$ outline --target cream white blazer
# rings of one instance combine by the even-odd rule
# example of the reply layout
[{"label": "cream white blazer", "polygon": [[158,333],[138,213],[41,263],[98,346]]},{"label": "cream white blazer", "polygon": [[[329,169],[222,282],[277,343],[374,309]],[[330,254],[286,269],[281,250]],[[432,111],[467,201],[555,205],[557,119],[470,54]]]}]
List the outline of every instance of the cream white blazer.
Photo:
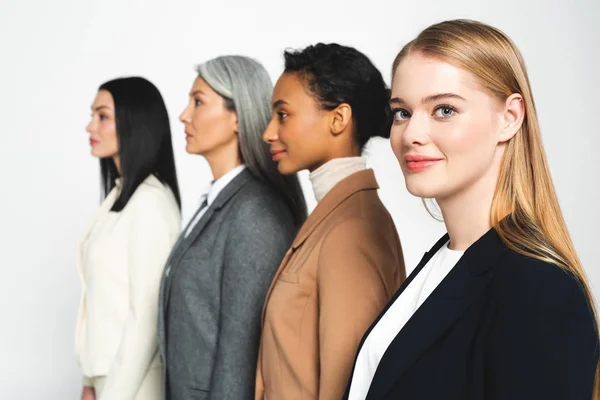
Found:
[{"label": "cream white blazer", "polygon": [[180,232],[180,214],[175,197],[169,188],[151,174],[136,190],[122,212],[110,212],[111,208],[118,196],[121,186],[120,179],[101,205],[91,225],[80,243],[77,256],[77,263],[82,285],[81,298],[75,337],[76,356],[84,374],[84,384],[91,386],[91,377],[106,376],[106,382],[100,400],[130,400],[134,398],[150,367],[161,367],[157,344],[157,314],[159,287],[164,264]]}]

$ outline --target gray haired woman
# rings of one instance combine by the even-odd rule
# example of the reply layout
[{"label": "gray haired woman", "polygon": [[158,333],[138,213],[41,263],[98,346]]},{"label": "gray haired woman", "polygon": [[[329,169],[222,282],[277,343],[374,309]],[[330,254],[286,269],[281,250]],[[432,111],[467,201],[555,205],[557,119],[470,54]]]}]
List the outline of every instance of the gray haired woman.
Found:
[{"label": "gray haired woman", "polygon": [[271,80],[263,66],[250,58],[239,56],[222,56],[201,64],[189,95],[189,103],[179,118],[185,125],[187,152],[204,156],[212,169],[214,181],[202,204],[180,237],[168,259],[161,282],[158,329],[159,346],[163,363],[164,398],[169,400],[206,399],[254,399],[255,376],[263,302],[271,281],[285,253],[306,216],[306,205],[297,177],[279,175],[268,146],[260,139],[270,119]]}]

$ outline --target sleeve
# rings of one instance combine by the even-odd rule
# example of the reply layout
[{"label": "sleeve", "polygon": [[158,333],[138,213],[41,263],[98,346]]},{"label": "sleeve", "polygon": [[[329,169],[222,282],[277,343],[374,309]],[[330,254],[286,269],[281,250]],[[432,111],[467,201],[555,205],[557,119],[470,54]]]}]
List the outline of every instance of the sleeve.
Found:
[{"label": "sleeve", "polygon": [[354,220],[345,222],[332,229],[324,240],[320,253],[317,279],[319,302],[319,338],[320,368],[319,399],[337,399],[342,398],[348,382],[358,345],[363,335],[390,299],[384,279],[393,279],[391,273],[388,278],[381,272],[385,269],[392,271],[399,262],[388,240],[374,233],[372,225],[363,220]]},{"label": "sleeve", "polygon": [[176,224],[170,222],[165,214],[171,210],[164,210],[166,206],[159,197],[146,196],[130,206],[135,206],[130,223],[131,236],[128,250],[129,286],[129,311],[118,350],[107,376],[105,385],[99,400],[130,400],[134,398],[157,351],[157,320],[159,287],[163,268],[177,234]]},{"label": "sleeve", "polygon": [[219,338],[216,351],[216,358],[212,376],[210,400],[232,399],[241,400],[253,400],[255,395],[256,372],[260,334],[261,314],[265,297],[272,280],[295,233],[290,215],[279,215],[267,205],[263,205],[255,199],[238,206],[238,214],[230,228],[226,244],[222,281],[222,294],[220,311]]},{"label": "sleeve", "polygon": [[83,386],[86,387],[92,387],[93,385],[93,380],[91,378],[84,376],[83,379]]},{"label": "sleeve", "polygon": [[494,400],[530,399],[563,400],[588,400],[592,398],[592,391],[598,360],[598,335],[594,325],[594,317],[583,289],[574,279],[562,271],[558,271],[562,275],[561,284],[554,284],[552,279],[540,279],[539,288],[527,294],[517,288],[510,295],[512,299],[509,306],[499,310],[488,344],[491,357],[486,369],[489,384],[484,398]]}]

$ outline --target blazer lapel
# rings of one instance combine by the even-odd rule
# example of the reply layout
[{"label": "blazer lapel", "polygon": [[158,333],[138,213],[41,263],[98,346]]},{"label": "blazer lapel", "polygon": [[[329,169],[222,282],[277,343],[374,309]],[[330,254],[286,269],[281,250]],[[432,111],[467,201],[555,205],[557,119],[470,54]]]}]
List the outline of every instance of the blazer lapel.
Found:
[{"label": "blazer lapel", "polygon": [[347,386],[343,399],[348,399],[350,387],[351,385],[357,358],[366,340],[370,333],[391,306],[420,272],[427,263],[433,256],[448,240],[448,234],[446,234],[427,252],[425,252],[421,260],[401,285],[392,298],[380,313],[376,319],[364,334],[357,349],[350,379]]},{"label": "blazer lapel", "polygon": [[349,197],[362,190],[376,190],[379,188],[372,169],[367,169],[355,173],[343,179],[334,186],[317,205],[313,211],[309,216],[301,228],[297,236],[292,244],[292,247],[295,251],[306,240],[315,229],[327,216]]},{"label": "blazer lapel", "polygon": [[[452,270],[415,313],[398,334],[388,348],[380,362],[368,392],[367,399],[380,399],[390,390],[393,385],[410,367],[466,310],[482,293],[487,286],[492,277],[492,269],[498,262],[502,252],[506,249],[501,243],[494,229],[492,229],[470,247]],[[432,249],[429,258],[435,254]]]},{"label": "blazer lapel", "polygon": [[163,307],[166,309],[170,295],[170,291],[173,273],[178,267],[182,257],[197,239],[203,231],[216,212],[217,212],[249,181],[253,176],[247,168],[238,174],[218,195],[213,203],[209,207],[192,230],[187,238],[185,238],[185,229],[182,233],[173,249],[166,265],[170,268],[169,275],[165,283],[163,302]]},{"label": "blazer lapel", "polygon": [[293,254],[304,242],[322,221],[345,200],[352,195],[362,190],[375,190],[379,188],[372,169],[367,169],[355,173],[343,179],[334,186],[317,205],[302,226],[290,248],[286,253],[271,283],[264,302],[261,319],[263,326],[267,304],[275,284],[283,270],[285,269]]},{"label": "blazer lapel", "polygon": [[294,252],[294,248],[290,248],[286,253],[278,269],[271,282],[270,286],[266,295],[261,314],[261,326],[264,326],[264,322],[267,304],[270,296],[275,284],[279,278],[280,275],[285,268],[290,259]]},{"label": "blazer lapel", "polygon": [[86,243],[94,229],[100,220],[101,219],[110,212],[110,209],[114,203],[118,194],[119,189],[116,186],[106,197],[97,210],[92,221],[89,225],[78,245],[77,256],[77,267],[79,271],[81,278],[83,284],[84,282],[84,265],[83,254],[85,247]]}]

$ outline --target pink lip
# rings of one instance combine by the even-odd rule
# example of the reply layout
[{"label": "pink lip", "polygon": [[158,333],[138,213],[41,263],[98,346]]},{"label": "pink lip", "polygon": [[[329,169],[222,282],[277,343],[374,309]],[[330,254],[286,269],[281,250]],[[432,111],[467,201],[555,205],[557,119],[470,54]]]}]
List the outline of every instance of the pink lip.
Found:
[{"label": "pink lip", "polygon": [[194,136],[186,132],[186,141],[188,141]]},{"label": "pink lip", "polygon": [[89,141],[91,146],[93,146],[99,143],[99,141],[91,138],[90,139]]},{"label": "pink lip", "polygon": [[413,172],[419,172],[429,168],[434,165],[443,159],[426,156],[420,155],[405,155],[405,161],[408,169]]},{"label": "pink lip", "polygon": [[284,150],[271,150],[272,157],[273,161],[277,161],[279,160],[285,155],[286,151]]}]

